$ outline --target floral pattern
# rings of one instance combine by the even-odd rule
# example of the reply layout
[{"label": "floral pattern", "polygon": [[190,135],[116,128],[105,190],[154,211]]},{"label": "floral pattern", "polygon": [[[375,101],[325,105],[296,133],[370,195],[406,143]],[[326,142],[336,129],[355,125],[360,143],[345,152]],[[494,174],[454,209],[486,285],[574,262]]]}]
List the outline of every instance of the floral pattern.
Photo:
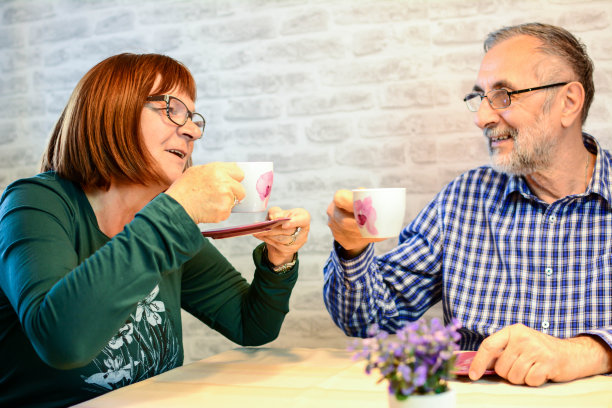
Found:
[{"label": "floral pattern", "polygon": [[116,336],[112,338],[108,344],[109,347],[113,349],[117,349],[121,348],[125,344],[130,344],[133,340],[133,323],[128,323],[121,328]]},{"label": "floral pattern", "polygon": [[156,286],[148,297],[138,303],[135,318],[135,322],[140,322],[144,313],[147,321],[151,326],[155,326],[161,324],[162,320],[159,312],[165,312],[165,306],[163,302],[159,301],[153,301],[159,292],[159,288],[160,287]]},{"label": "floral pattern", "polygon": [[91,364],[93,373],[88,376],[82,376],[86,389],[94,392],[101,393],[116,389],[167,371],[179,365],[181,357],[181,348],[172,326],[165,313],[165,304],[159,300],[155,300],[159,294],[159,286],[156,286],[148,296],[137,304],[135,311],[104,348],[101,353]]},{"label": "floral pattern", "polygon": [[373,235],[377,235],[378,231],[375,224],[376,223],[377,215],[375,208],[372,205],[372,197],[367,197],[362,200],[358,200],[354,201],[354,210],[355,218],[359,227],[361,228],[365,227],[368,232]]},{"label": "floral pattern", "polygon": [[265,202],[266,206],[270,195],[273,182],[273,171],[269,171],[261,175],[257,181],[256,185],[256,189],[258,193],[261,200]]},{"label": "floral pattern", "polygon": [[[120,382],[123,380],[131,381],[132,365],[133,364],[123,365],[123,356],[118,356],[115,358],[109,358],[104,360],[104,364],[107,368],[107,371],[95,374],[85,379],[85,382],[91,384],[95,384],[108,390],[113,389],[112,385]],[[134,362],[134,366],[139,364],[138,362]]]}]

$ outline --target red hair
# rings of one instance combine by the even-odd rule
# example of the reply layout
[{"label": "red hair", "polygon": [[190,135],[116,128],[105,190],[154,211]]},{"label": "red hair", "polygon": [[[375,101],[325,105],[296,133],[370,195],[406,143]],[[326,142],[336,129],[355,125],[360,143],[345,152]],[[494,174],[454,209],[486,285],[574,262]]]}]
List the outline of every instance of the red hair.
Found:
[{"label": "red hair", "polygon": [[[144,144],[140,128],[140,116],[148,95],[163,94],[178,89],[186,93],[192,100],[196,100],[196,88],[194,79],[188,69],[181,63],[167,56],[156,54],[134,54],[124,53],[107,58],[93,67],[77,84],[53,131],[42,161],[41,171],[54,171],[60,176],[79,184],[84,188],[91,187],[109,189],[111,180],[141,184],[164,183],[165,178],[156,166]],[[152,88],[159,78],[157,89]]]}]

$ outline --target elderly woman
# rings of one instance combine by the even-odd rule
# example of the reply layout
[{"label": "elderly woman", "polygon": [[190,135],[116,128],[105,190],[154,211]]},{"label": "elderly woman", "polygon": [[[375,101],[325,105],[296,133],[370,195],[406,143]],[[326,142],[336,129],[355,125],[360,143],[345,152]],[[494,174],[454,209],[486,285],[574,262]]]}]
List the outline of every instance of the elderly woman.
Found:
[{"label": "elderly woman", "polygon": [[67,406],[174,368],[183,362],[181,307],[239,345],[261,345],[276,338],[288,308],[289,297],[297,278],[297,251],[307,240],[310,218],[306,210],[271,208],[267,216],[271,219],[287,217],[291,220],[256,236],[264,242],[253,250],[255,273],[250,285],[200,232],[197,223],[215,223],[227,218],[234,204],[244,197],[243,173],[234,163],[216,163],[190,167],[193,148],[204,132],[204,118],[193,110],[196,91],[193,77],[182,64],[166,56],[122,54],[104,60],[89,71],[77,85],[52,134],[39,176],[19,180],[7,187],[0,203],[0,406]]}]

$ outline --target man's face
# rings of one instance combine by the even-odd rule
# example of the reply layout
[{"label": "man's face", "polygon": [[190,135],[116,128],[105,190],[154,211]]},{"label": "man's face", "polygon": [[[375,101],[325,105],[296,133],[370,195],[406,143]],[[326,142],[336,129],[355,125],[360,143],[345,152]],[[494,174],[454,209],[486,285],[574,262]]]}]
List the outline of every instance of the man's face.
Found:
[{"label": "man's face", "polygon": [[[488,140],[492,166],[498,170],[511,174],[526,175],[550,166],[557,142],[555,126],[549,111],[545,109],[547,90],[539,90],[511,96],[511,104],[507,108],[493,109],[485,98],[482,102],[475,116],[475,123],[481,129]],[[491,48],[483,58],[474,90],[484,94],[495,89],[504,89],[511,91],[544,85],[536,72],[550,72],[557,59],[537,52],[536,47],[541,43],[537,39],[527,36],[518,36],[502,42]]]}]

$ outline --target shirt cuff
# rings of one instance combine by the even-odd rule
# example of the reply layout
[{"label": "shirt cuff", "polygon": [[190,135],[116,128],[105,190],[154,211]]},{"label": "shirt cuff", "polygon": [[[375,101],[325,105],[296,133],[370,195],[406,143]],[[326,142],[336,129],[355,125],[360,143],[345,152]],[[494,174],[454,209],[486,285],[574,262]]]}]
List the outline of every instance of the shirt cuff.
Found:
[{"label": "shirt cuff", "polygon": [[612,333],[609,331],[605,329],[596,329],[592,330],[589,330],[579,334],[585,334],[599,337],[604,342],[612,349]]},{"label": "shirt cuff", "polygon": [[343,249],[340,244],[334,241],[334,251],[332,251],[332,261],[335,265],[337,270],[343,270],[345,279],[350,282],[354,282],[359,280],[367,273],[369,265],[370,265],[374,257],[374,244],[369,244],[363,252],[357,256],[351,259],[345,259],[340,256],[340,253]]}]

